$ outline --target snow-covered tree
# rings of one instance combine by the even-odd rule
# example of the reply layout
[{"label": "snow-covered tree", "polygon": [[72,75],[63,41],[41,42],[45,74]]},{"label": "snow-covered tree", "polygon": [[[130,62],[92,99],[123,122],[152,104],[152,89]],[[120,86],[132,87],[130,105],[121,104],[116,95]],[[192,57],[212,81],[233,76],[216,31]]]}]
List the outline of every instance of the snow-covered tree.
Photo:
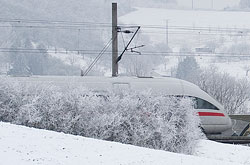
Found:
[{"label": "snow-covered tree", "polygon": [[212,67],[205,70],[200,74],[200,78],[198,82],[196,84],[202,89],[208,93],[221,103],[225,108],[225,109],[229,114],[242,113],[246,113],[248,110],[246,106],[247,101],[250,99],[249,91],[250,89],[249,82],[245,79],[240,79],[238,80],[235,78],[226,73],[220,73],[217,68],[213,67]]},{"label": "snow-covered tree", "polygon": [[239,4],[242,9],[250,8],[250,0],[240,0],[240,3]]},{"label": "snow-covered tree", "polygon": [[184,60],[179,62],[177,67],[176,76],[178,78],[192,82],[196,82],[198,80],[200,72],[200,68],[194,57],[186,57]]}]

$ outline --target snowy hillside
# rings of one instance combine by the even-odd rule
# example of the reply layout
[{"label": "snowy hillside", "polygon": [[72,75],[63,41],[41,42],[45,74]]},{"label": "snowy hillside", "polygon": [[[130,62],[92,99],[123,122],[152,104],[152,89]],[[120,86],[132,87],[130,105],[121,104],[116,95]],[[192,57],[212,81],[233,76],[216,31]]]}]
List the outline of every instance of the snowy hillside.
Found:
[{"label": "snowy hillside", "polygon": [[86,138],[78,136],[68,135],[61,133],[30,128],[4,123],[0,123],[0,165],[33,165],[37,164],[56,165],[70,165],[84,164],[99,165],[97,164],[109,165],[113,164],[115,165],[120,164],[124,165],[135,164],[147,165],[156,164],[160,165],[165,164],[177,165],[181,164],[190,165],[212,165],[210,164],[219,165],[225,165],[248,164],[250,163],[250,148],[247,147],[221,144],[205,140],[198,141],[194,156],[178,154],[168,152],[149,149],[105,141]]},{"label": "snowy hillside", "polygon": [[[218,0],[214,1],[206,0],[195,0],[193,1],[194,3],[194,8],[205,9],[211,9],[211,8],[215,9],[219,9],[219,10],[229,7],[233,7],[238,5],[240,1],[241,0]],[[177,0],[178,5],[188,8],[191,8],[192,6],[192,0]],[[212,3],[214,4],[211,4]]]},{"label": "snowy hillside", "polygon": [[[73,52],[64,53],[66,52],[66,50],[62,50],[60,54],[60,52],[58,53],[50,52],[49,55],[56,58],[61,60],[64,63],[68,65],[73,66],[77,68],[81,69],[84,71],[88,68],[93,61],[94,59],[94,57],[90,58],[89,56],[85,57],[86,56]],[[103,64],[104,62],[100,64],[99,65],[100,61],[96,66],[91,73],[95,72],[93,73],[97,74],[100,73],[106,76],[112,75],[111,74],[111,72],[109,64],[108,67]]]},{"label": "snowy hillside", "polygon": [[121,23],[141,25],[142,27],[146,25],[161,25],[166,27],[166,20],[169,20],[169,26],[184,26],[205,27],[228,28],[232,27],[237,28],[249,28],[250,24],[247,20],[250,15],[250,12],[246,12],[224,11],[217,11],[195,10],[178,10],[151,8],[136,8],[135,11],[123,16],[119,18]]},{"label": "snowy hillside", "polygon": [[[235,35],[241,33],[241,29],[250,28],[249,20],[247,20],[250,15],[250,12],[219,11],[185,10],[177,10],[150,8],[136,8],[136,11],[130,13],[126,15],[119,18],[120,23],[140,25],[142,28],[141,33],[148,36],[155,42],[165,42],[166,38],[166,21],[168,20],[168,36],[169,43],[171,48],[175,48],[177,45],[188,44],[195,46],[199,46],[206,42],[211,41],[215,42],[219,40],[218,37],[224,36],[223,37],[234,34]],[[230,39],[226,38],[227,42],[233,42],[231,37]]]},{"label": "snowy hillside", "polygon": [[[231,56],[249,54],[248,48],[250,43],[249,31],[250,25],[247,19],[250,15],[250,12],[220,11],[185,10],[155,9],[157,8],[135,8],[137,10],[119,18],[121,24],[139,25],[142,27],[140,33],[139,40],[146,36],[150,39],[150,42],[142,40],[140,44],[146,44],[145,48],[140,49],[140,53],[148,55],[147,50],[149,48],[156,44],[166,44],[166,33],[168,33],[168,45],[175,54],[164,54],[170,56],[166,58],[165,66],[159,66],[155,68],[156,71],[164,75],[171,75],[170,70],[178,64],[178,55],[184,55],[179,51],[193,52],[193,54],[197,55],[196,59],[202,68],[212,65],[218,67],[221,72],[226,72],[235,77],[240,78],[245,77],[250,62],[249,58],[239,59]],[[211,49],[211,52],[203,54],[196,51],[197,48],[206,48]],[[161,55],[162,49],[153,48],[151,54],[156,56]],[[218,57],[221,54],[227,56],[222,58]],[[165,24],[168,19],[168,26]],[[168,27],[168,32],[166,32],[166,27]],[[172,56],[177,55],[177,58]]]}]

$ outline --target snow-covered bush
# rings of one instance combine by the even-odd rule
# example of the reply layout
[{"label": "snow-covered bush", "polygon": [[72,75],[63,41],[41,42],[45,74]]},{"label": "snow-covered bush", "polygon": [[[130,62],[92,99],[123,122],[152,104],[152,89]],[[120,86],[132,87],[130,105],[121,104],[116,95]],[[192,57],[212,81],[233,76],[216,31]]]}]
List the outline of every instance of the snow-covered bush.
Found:
[{"label": "snow-covered bush", "polygon": [[199,128],[199,119],[193,108],[192,101],[187,98],[180,98],[155,95],[149,91],[145,91],[140,93],[132,91],[124,91],[120,93],[110,91],[99,93],[95,92],[70,84],[63,87],[56,86],[49,84],[40,84],[16,83],[3,79],[0,83],[0,120],[33,127],[63,132],[78,135],[140,146],[176,152],[191,153],[195,140],[203,137]]},{"label": "snow-covered bush", "polygon": [[239,114],[248,113],[249,109],[247,105],[249,104],[250,96],[249,92],[250,88],[249,81],[243,78],[242,79],[238,79],[229,75],[228,73],[219,72],[217,67],[211,66],[205,69],[200,69],[195,60],[196,59],[192,59],[185,60],[178,65],[176,77],[184,80],[189,81],[197,85],[202,89],[222,104],[227,112],[227,113],[232,114]]},{"label": "snow-covered bush", "polygon": [[223,105],[228,114],[245,113],[248,111],[247,106],[247,102],[248,102],[250,98],[250,94],[249,93],[250,87],[249,83],[247,79],[237,79],[233,77],[226,73],[222,73],[218,71],[218,69],[214,67],[211,67],[207,69],[200,73],[200,77],[198,82],[196,83],[201,89],[205,91],[212,96],[217,100]]}]

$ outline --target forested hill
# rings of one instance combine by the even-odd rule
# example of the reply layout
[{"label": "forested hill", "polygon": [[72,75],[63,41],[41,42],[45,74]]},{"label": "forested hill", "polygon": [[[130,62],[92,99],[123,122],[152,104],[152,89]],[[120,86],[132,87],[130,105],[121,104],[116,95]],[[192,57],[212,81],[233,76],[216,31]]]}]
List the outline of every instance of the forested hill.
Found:
[{"label": "forested hill", "polygon": [[[0,3],[0,12],[1,24],[9,27],[2,27],[0,37],[1,41],[14,40],[17,39],[12,36],[21,36],[22,39],[28,38],[34,42],[38,42],[42,43],[47,46],[59,47],[67,49],[74,49],[76,44],[76,38],[77,32],[79,27],[64,29],[43,28],[19,27],[15,26],[34,26],[34,24],[27,23],[23,22],[11,22],[11,19],[39,20],[59,21],[78,22],[110,22],[109,19],[111,14],[101,14],[108,11],[111,5],[104,2],[95,0],[88,1],[76,0],[72,1],[62,0],[35,0],[37,1],[29,0],[24,0],[20,1],[14,0],[1,0]],[[89,31],[83,36],[86,38],[93,35],[97,34],[96,31]],[[44,23],[40,23],[35,25],[43,26],[47,26],[46,22]],[[98,39],[94,40],[91,44],[95,43],[101,40],[99,36]],[[81,44],[88,46],[89,41]],[[68,26],[72,24],[64,24],[63,26]],[[8,43],[13,43],[10,41],[8,41]],[[92,38],[97,38],[97,36]]]},{"label": "forested hill", "polygon": [[[100,49],[100,46],[110,38],[110,27],[106,27],[87,24],[81,27],[59,28],[33,28],[34,24],[28,23],[24,21],[20,22],[11,22],[11,19],[40,20],[57,21],[78,22],[111,23],[111,6],[112,0],[52,0],[0,0],[0,20],[1,22],[0,47],[12,47],[12,40],[17,40],[17,38],[28,39],[34,42],[43,44],[46,47],[57,47],[67,49],[77,49],[78,47],[77,38],[80,37],[82,47],[78,48],[96,48]],[[140,0],[133,1],[129,0],[120,0],[118,3],[118,17],[135,9],[132,8],[138,6],[149,7],[159,7],[166,6],[166,4],[174,4],[176,0],[167,0],[147,1],[147,2]],[[44,26],[49,25],[45,22],[36,24],[38,26]],[[70,26],[70,23],[65,23],[60,26]],[[30,26],[28,27],[15,27],[17,26]],[[79,34],[79,29],[81,30]]]}]

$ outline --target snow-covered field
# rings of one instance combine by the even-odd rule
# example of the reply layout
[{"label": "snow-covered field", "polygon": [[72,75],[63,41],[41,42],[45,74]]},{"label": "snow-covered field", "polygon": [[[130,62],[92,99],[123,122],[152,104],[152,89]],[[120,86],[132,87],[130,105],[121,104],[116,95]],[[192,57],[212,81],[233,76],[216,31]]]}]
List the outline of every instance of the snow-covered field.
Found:
[{"label": "snow-covered field", "polygon": [[[149,47],[154,44],[166,42],[166,20],[168,20],[168,43],[170,47],[174,52],[178,52],[182,48],[190,48],[191,51],[195,53],[195,49],[205,47],[212,43],[218,46],[215,50],[216,53],[223,52],[227,55],[227,51],[231,46],[239,44],[250,44],[249,39],[249,32],[250,24],[247,20],[250,16],[250,12],[222,11],[216,11],[188,10],[184,10],[148,8],[136,8],[135,11],[123,16],[119,17],[120,23],[138,25],[142,26],[140,33],[150,38],[151,42],[142,43]],[[222,72],[226,72],[237,78],[246,78],[246,71],[250,63],[249,59],[242,60],[240,61],[228,59],[228,61],[219,61],[213,57],[199,55],[201,56],[195,58],[202,68],[212,65],[217,67]],[[178,57],[169,56],[165,66],[159,66],[154,70],[158,73],[163,73],[163,75],[171,75],[170,73],[172,68],[177,66],[178,62]],[[140,51],[144,53],[143,47]],[[159,50],[154,49],[155,52],[159,52]],[[216,56],[216,54],[211,54],[212,56]],[[240,54],[237,50],[236,52]]]},{"label": "snow-covered field", "polygon": [[80,55],[76,53],[70,53],[72,52],[66,53],[65,54],[66,50],[61,50],[65,53],[49,53],[50,56],[51,54],[51,56],[62,60],[62,62],[63,60],[65,64],[77,66],[77,67],[81,68],[87,65],[87,62],[90,60],[86,59],[83,59],[83,56]]},{"label": "snow-covered field", "polygon": [[[220,10],[225,8],[228,7],[233,7],[238,5],[240,1],[241,0],[218,0],[214,1],[206,0],[193,0],[194,4],[194,8],[210,9],[212,8],[211,3],[213,3],[213,9],[220,9]],[[192,6],[192,0],[177,0],[178,5],[188,8],[191,8]]]},{"label": "snow-covered field", "polygon": [[[248,42],[249,38],[249,32],[250,24],[248,20],[247,20],[250,16],[250,12],[221,11],[213,11],[191,10],[184,10],[149,8],[136,8],[135,11],[118,18],[121,24],[137,25],[141,26],[140,33],[149,37],[151,42],[142,43],[147,46],[158,43],[166,43],[166,30],[167,26],[168,28],[168,44],[172,50],[177,50],[182,47],[189,47],[193,49],[201,47],[209,43],[214,43],[218,45],[226,47],[230,45],[235,44],[242,42]],[[167,19],[168,21],[168,26],[166,24]]]},{"label": "snow-covered field", "polygon": [[4,123],[0,123],[0,165],[33,165],[37,164],[50,165],[76,165],[80,164],[89,165],[100,165],[98,164],[107,165],[130,165],[134,164],[149,165],[155,164],[162,165],[164,164],[179,165],[183,164],[188,165],[223,165],[250,164],[250,148],[242,146],[221,144],[207,140],[203,140],[197,141],[197,145],[193,155],[178,154],[169,152],[150,149],[117,143],[87,138],[49,131],[30,128]]},{"label": "snow-covered field", "polygon": [[[221,73],[227,73],[231,76],[236,77],[234,78],[240,79],[245,78],[249,80],[250,78],[250,73],[247,74],[248,66],[250,65],[250,61],[248,60],[243,61],[227,62],[215,62],[213,58],[214,57],[206,57],[204,58],[200,57],[196,57],[196,60],[198,64],[199,64],[201,68],[206,69],[204,68],[208,68],[211,66],[218,68]],[[155,68],[155,72],[156,72],[163,76],[171,76],[171,70],[176,67],[177,67],[178,63],[178,58],[170,57],[166,57],[166,61],[167,61],[165,65],[163,64]]]},{"label": "snow-covered field", "polygon": [[234,29],[243,28],[249,28],[250,26],[248,19],[250,15],[250,12],[220,11],[215,11],[193,10],[178,10],[151,8],[136,8],[137,10],[121,17],[119,17],[120,23],[132,24],[139,25],[143,27],[151,25],[155,25],[166,27],[166,20],[168,20],[168,27],[177,26],[187,26],[195,28],[196,27],[207,27],[220,29],[225,28],[236,28]]}]

